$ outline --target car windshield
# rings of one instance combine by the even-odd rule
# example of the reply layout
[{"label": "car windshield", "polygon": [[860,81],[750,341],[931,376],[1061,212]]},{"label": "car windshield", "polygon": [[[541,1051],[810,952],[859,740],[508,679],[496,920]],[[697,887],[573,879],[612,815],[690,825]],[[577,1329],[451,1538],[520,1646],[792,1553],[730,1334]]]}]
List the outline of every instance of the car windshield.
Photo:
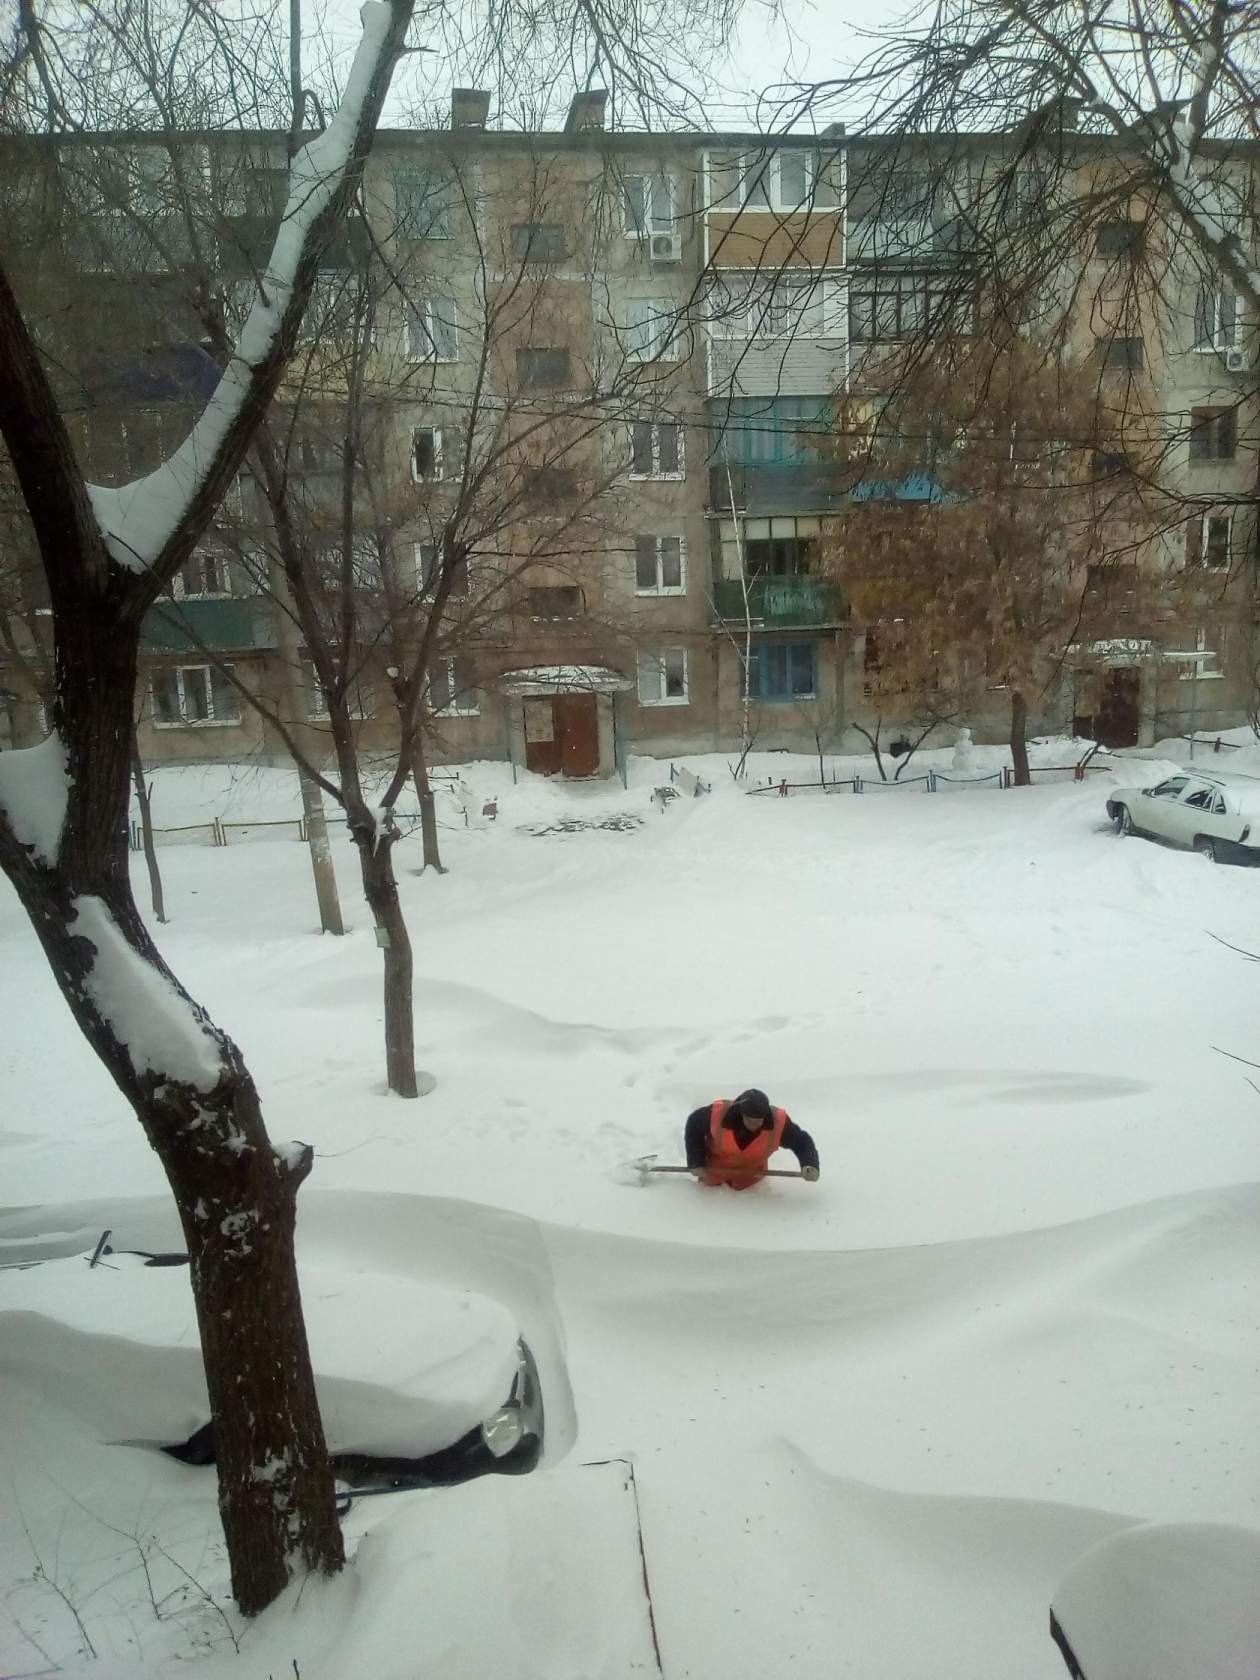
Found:
[{"label": "car windshield", "polygon": [[1176,799],[1188,784],[1188,778],[1184,777],[1167,779],[1149,790],[1152,797]]}]

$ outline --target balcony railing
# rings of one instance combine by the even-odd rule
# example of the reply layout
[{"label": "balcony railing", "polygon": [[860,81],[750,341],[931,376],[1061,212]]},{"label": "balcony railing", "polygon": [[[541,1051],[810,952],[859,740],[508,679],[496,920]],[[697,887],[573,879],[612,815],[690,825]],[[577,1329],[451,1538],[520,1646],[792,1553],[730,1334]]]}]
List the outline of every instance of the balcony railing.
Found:
[{"label": "balcony railing", "polygon": [[845,500],[846,473],[841,463],[819,460],[795,464],[732,465],[728,472],[724,465],[710,468],[710,505],[716,511],[725,512],[731,508],[733,491],[735,511],[751,517],[788,513],[807,514],[829,512]]},{"label": "balcony railing", "polygon": [[158,602],[145,614],[142,633],[146,651],[162,653],[182,653],[200,651],[224,652],[269,649],[277,646],[277,635],[272,606],[264,597],[246,598],[208,598]]},{"label": "balcony railing", "polygon": [[[748,586],[747,615],[756,626],[768,628],[787,628],[841,623],[846,616],[843,595],[839,585],[804,576],[753,577]],[[714,583],[713,598],[716,617],[723,622],[745,621],[746,611],[743,584],[737,579],[725,579]]]}]

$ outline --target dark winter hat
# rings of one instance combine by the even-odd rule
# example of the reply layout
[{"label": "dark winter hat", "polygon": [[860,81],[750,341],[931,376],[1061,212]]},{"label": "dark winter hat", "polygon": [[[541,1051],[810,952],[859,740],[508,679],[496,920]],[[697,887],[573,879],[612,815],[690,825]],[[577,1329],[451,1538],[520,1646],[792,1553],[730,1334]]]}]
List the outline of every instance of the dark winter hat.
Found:
[{"label": "dark winter hat", "polygon": [[771,1109],[767,1095],[758,1088],[750,1088],[735,1099],[733,1106],[746,1118],[756,1118],[767,1122],[771,1116]]}]

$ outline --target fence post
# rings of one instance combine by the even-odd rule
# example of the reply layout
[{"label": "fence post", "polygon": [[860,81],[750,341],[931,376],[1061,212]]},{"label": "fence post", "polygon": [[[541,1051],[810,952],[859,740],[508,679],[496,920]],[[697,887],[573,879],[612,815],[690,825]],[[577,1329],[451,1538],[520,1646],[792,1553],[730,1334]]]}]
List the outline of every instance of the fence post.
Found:
[{"label": "fence post", "polygon": [[214,820],[214,831],[215,837],[214,844],[220,847],[226,847],[227,843],[226,833],[222,822],[220,818],[216,816]]},{"label": "fence post", "polygon": [[927,784],[926,791],[934,794],[937,790],[935,769],[929,769],[927,775]]},{"label": "fence post", "polygon": [[853,780],[853,790],[855,794],[861,794],[863,785],[860,776],[856,771]]}]

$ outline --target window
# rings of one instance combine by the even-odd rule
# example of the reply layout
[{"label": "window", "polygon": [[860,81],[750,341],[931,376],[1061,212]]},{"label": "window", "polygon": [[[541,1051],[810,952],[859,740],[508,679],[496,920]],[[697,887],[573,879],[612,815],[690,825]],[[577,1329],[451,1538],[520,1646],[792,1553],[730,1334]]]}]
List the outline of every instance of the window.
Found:
[{"label": "window", "polygon": [[[383,570],[381,552],[376,542],[369,537],[360,537],[352,541],[349,553],[349,576],[351,590],[379,593],[383,588]],[[340,590],[346,573],[346,551],[341,543],[331,543],[326,546],[316,547],[310,552],[314,572],[324,590],[331,594]]]},{"label": "window", "polygon": [[641,534],[636,537],[636,593],[640,595],[675,595],[685,593],[685,544],[682,537]]},{"label": "window", "polygon": [[1193,460],[1234,459],[1236,443],[1236,417],[1234,409],[1198,408],[1190,410],[1189,458]]},{"label": "window", "polygon": [[781,276],[772,280],[756,279],[742,282],[726,279],[714,288],[707,308],[714,335],[735,338],[795,338],[843,335],[844,292],[836,282],[815,276],[799,279]]},{"label": "window", "polygon": [[429,704],[434,715],[472,717],[479,715],[479,702],[473,683],[472,669],[464,659],[453,656],[435,658],[429,673]]},{"label": "window", "polygon": [[361,327],[367,340],[374,338],[374,327],[371,321],[368,300],[355,283],[349,270],[340,268],[326,268],[317,271],[308,303],[298,328],[298,343],[305,345],[316,345],[323,339],[334,337],[345,339],[354,336]]},{"label": "window", "polygon": [[749,576],[800,577],[810,573],[817,546],[816,538],[807,536],[793,535],[748,539],[744,546],[746,568]]},{"label": "window", "polygon": [[1103,480],[1113,478],[1129,470],[1128,458],[1123,452],[1093,451],[1090,460],[1090,475],[1093,480]]},{"label": "window", "polygon": [[634,361],[677,360],[681,352],[681,344],[675,334],[676,314],[670,298],[659,297],[627,300],[627,355]]},{"label": "window", "polygon": [[672,232],[674,227],[676,195],[674,178],[662,173],[626,175],[623,179],[623,223],[625,234],[640,237],[657,232]]},{"label": "window", "polygon": [[1215,795],[1213,788],[1203,787],[1189,794],[1184,801],[1187,807],[1205,810],[1212,810]]},{"label": "window", "polygon": [[1144,365],[1144,339],[1140,337],[1096,338],[1096,348],[1105,370],[1140,371]]},{"label": "window", "polygon": [[1200,291],[1196,307],[1194,329],[1194,349],[1198,351],[1224,351],[1237,345],[1239,320],[1237,295],[1220,289]]},{"label": "window", "polygon": [[408,352],[411,359],[419,361],[450,362],[457,359],[456,314],[454,300],[443,296],[433,296],[418,300],[409,307],[407,316],[408,338]]},{"label": "window", "polygon": [[451,237],[456,190],[454,180],[447,172],[435,170],[400,173],[394,176],[397,231],[400,237],[410,239]]},{"label": "window", "polygon": [[562,586],[534,586],[527,591],[527,606],[530,617],[537,620],[567,620],[579,617],[583,610],[582,590],[577,586],[566,585]]},{"label": "window", "polygon": [[541,347],[527,347],[516,350],[517,379],[522,388],[535,389],[566,387],[572,383],[570,353],[567,348]]},{"label": "window", "polygon": [[1095,247],[1097,257],[1107,259],[1136,255],[1142,241],[1143,223],[1131,220],[1115,220],[1102,223],[1097,230]]},{"label": "window", "polygon": [[818,397],[796,398],[733,398],[727,406],[726,424],[721,438],[721,460],[739,466],[802,466],[816,460],[819,450],[835,432],[835,412],[831,399]]},{"label": "window", "polygon": [[511,229],[511,251],[515,259],[535,263],[555,263],[563,261],[568,254],[566,232],[562,224],[552,223],[526,222],[513,225]]},{"label": "window", "polygon": [[174,578],[172,592],[176,599],[218,598],[230,596],[232,592],[228,561],[225,555],[199,551],[193,554],[181,567]]},{"label": "window", "polygon": [[[431,543],[415,543],[413,547],[417,592],[422,595],[431,593],[436,588],[439,566],[439,546]],[[447,597],[452,600],[466,597],[469,589],[469,572],[467,555],[458,558],[454,565]]]},{"label": "window", "polygon": [[412,477],[415,482],[440,480],[443,476],[443,435],[441,429],[430,426],[413,428],[412,441]]},{"label": "window", "polygon": [[1192,520],[1186,526],[1186,565],[1227,571],[1231,563],[1231,516],[1227,514],[1208,514]]},{"label": "window", "polygon": [[813,642],[759,642],[752,647],[746,670],[746,691],[750,698],[772,702],[812,699],[816,693],[815,646]]},{"label": "window", "polygon": [[671,706],[684,705],[688,703],[687,652],[686,648],[668,648],[650,653],[640,653],[638,660],[638,696],[640,704],[646,706]]},{"label": "window", "polygon": [[545,508],[552,504],[572,501],[577,493],[577,481],[574,469],[560,466],[538,467],[528,473],[525,483],[525,497],[533,506]]},{"label": "window", "polygon": [[859,276],[852,281],[849,299],[849,331],[853,341],[893,341],[940,330],[947,324],[952,332],[971,333],[975,324],[972,298],[944,278],[887,274],[873,277]]},{"label": "window", "polygon": [[1158,784],[1150,790],[1151,797],[1177,800],[1188,785],[1189,780],[1186,776],[1166,780]]},{"label": "window", "polygon": [[684,476],[682,427],[676,423],[634,422],[631,428],[631,477],[645,479],[668,479],[681,480]]},{"label": "window", "polygon": [[180,666],[155,673],[152,680],[153,718],[156,727],[176,727],[190,725],[209,726],[235,724],[240,721],[239,699],[226,673],[231,667],[221,669],[209,666]]},{"label": "window", "polygon": [[[1221,650],[1224,644],[1224,631],[1221,626],[1211,631],[1204,626],[1196,631],[1195,647],[1198,657],[1186,662],[1178,680],[1185,681],[1209,681],[1222,679],[1224,675]],[[1212,661],[1216,662],[1216,669],[1207,668]]]},{"label": "window", "polygon": [[709,161],[709,203],[714,208],[789,212],[808,207],[834,208],[838,199],[817,152],[811,148],[784,148],[778,151],[712,156]]},{"label": "window", "polygon": [[[327,697],[318,677],[314,663],[308,655],[302,655],[300,661],[301,675],[306,704],[306,716],[309,721],[327,720],[330,714]],[[361,720],[373,716],[374,698],[370,685],[359,678],[350,683],[346,697],[348,713],[352,719]]]}]

